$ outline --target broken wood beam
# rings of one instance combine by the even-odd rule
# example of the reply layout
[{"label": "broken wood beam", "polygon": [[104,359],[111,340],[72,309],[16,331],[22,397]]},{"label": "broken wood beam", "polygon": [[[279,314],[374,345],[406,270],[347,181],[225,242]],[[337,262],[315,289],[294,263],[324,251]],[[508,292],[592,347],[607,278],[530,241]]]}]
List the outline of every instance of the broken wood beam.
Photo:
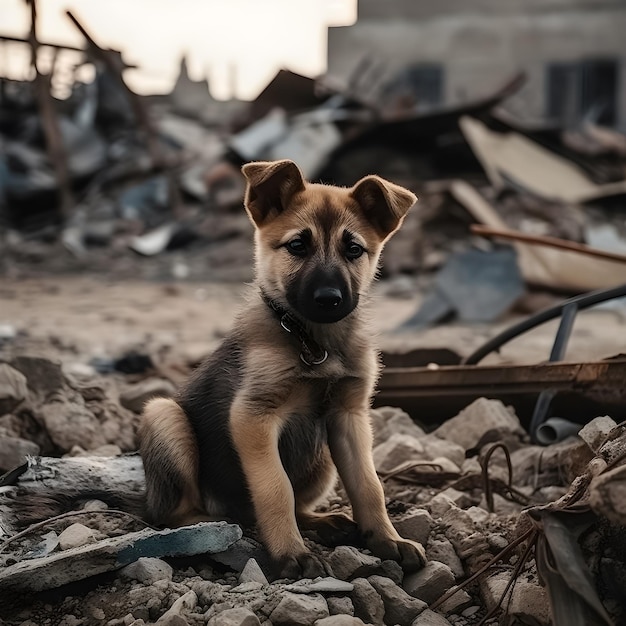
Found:
[{"label": "broken wood beam", "polygon": [[54,68],[54,64],[49,74],[44,74],[40,71],[38,63],[38,52],[40,45],[37,35],[37,13],[36,0],[27,0],[31,10],[31,28],[29,36],[29,41],[31,48],[31,63],[35,73],[34,79],[41,121],[46,141],[46,146],[49,158],[57,179],[60,210],[63,221],[67,220],[74,205],[74,199],[72,190],[67,156],[51,92],[51,81]]},{"label": "broken wood beam", "polygon": [[154,167],[159,168],[164,166],[164,160],[159,144],[157,131],[150,117],[148,109],[141,97],[127,85],[123,77],[122,70],[110,50],[102,49],[70,10],[65,12],[67,16],[81,33],[86,40],[88,52],[103,63],[111,75],[128,97],[138,124],[145,132],[148,150]]}]

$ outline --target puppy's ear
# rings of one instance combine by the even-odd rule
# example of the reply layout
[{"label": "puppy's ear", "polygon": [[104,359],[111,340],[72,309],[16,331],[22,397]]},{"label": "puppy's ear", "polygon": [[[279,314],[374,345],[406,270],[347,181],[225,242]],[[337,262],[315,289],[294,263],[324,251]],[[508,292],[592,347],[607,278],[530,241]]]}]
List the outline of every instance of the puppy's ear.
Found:
[{"label": "puppy's ear", "polygon": [[406,214],[413,204],[417,201],[417,197],[408,190],[374,175],[363,178],[355,184],[351,191],[351,195],[361,207],[366,218],[374,227],[383,241],[388,237],[399,228]]},{"label": "puppy's ear", "polygon": [[305,186],[302,174],[296,164],[288,159],[270,162],[253,162],[246,164],[242,167],[242,172],[247,180],[244,204],[247,211],[254,224],[259,227],[275,218],[287,207],[291,198],[296,192],[304,190]]}]

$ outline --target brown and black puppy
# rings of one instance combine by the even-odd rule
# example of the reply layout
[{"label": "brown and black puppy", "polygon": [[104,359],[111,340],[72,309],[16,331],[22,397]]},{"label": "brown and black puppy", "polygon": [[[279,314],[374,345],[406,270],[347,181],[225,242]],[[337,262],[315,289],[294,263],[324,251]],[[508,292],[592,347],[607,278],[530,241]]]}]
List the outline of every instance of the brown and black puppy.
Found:
[{"label": "brown and black puppy", "polygon": [[374,176],[365,177],[349,189],[305,182],[297,166],[291,161],[249,163],[242,168],[247,181],[245,207],[256,229],[256,280],[248,303],[219,349],[196,371],[175,400],[155,399],[146,406],[142,423],[140,448],[146,472],[148,508],[152,519],[166,525],[182,525],[208,519],[233,519],[247,524],[255,522],[283,577],[324,575],[324,566],[306,548],[299,529],[344,529],[355,523],[344,516],[314,514],[315,504],[334,486],[337,470],[350,498],[354,519],[371,552],[383,558],[396,560],[408,571],[422,567],[425,560],[422,545],[399,537],[385,510],[384,494],[372,460],[372,436],[369,413],[370,401],[379,372],[378,356],[371,342],[371,331],[360,309],[376,273],[380,252],[416,200],[412,192]]}]

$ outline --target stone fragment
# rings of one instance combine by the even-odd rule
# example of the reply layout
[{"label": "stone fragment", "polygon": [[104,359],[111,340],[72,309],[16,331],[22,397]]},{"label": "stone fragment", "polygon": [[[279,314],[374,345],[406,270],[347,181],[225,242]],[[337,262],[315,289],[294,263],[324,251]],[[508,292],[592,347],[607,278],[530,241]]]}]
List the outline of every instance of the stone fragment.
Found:
[{"label": "stone fragment", "polygon": [[188,556],[202,554],[223,552],[243,535],[238,526],[224,522],[206,522],[180,528],[157,531],[148,529],[98,541],[97,543],[70,549],[41,558],[24,560],[0,570],[0,593],[20,593],[50,589],[108,571],[116,570],[135,561],[142,556]]},{"label": "stone fragment", "polygon": [[436,600],[453,586],[455,582],[455,578],[453,573],[449,567],[444,564],[437,561],[429,561],[423,569],[418,572],[406,576],[403,583],[403,587],[410,595],[430,604]]},{"label": "stone fragment", "polygon": [[[45,425],[46,429],[52,440],[62,451],[70,451],[76,444],[86,449],[92,449],[104,445],[106,441],[99,421],[84,404],[69,401],[63,397],[43,405],[38,410],[38,414]],[[81,397],[79,402],[83,402]]]},{"label": "stone fragment", "polygon": [[269,617],[271,622],[276,626],[310,626],[318,620],[329,616],[328,606],[324,597],[318,594],[310,595],[297,594],[286,592],[280,601],[278,605],[272,612]]},{"label": "stone fragment", "polygon": [[401,586],[404,576],[404,572],[402,568],[398,562],[389,559],[383,561],[379,569],[375,573],[383,576],[392,580],[396,584]]},{"label": "stone fragment", "polygon": [[314,626],[365,626],[363,621],[361,619],[348,615],[333,615],[316,621]]},{"label": "stone fragment", "polygon": [[352,600],[346,596],[331,596],[326,598],[330,615],[345,615],[354,616],[354,606]]},{"label": "stone fragment", "polygon": [[410,626],[451,626],[451,623],[446,618],[439,614],[429,609],[425,609],[413,622]]},{"label": "stone fragment", "polygon": [[211,559],[236,571],[241,572],[250,559],[254,558],[262,569],[270,572],[271,563],[267,553],[261,544],[253,539],[246,537],[242,537],[232,545],[226,551],[210,555]]},{"label": "stone fragment", "polygon": [[495,431],[501,435],[509,433],[523,433],[519,420],[512,410],[506,407],[501,401],[488,399],[483,397],[476,400],[464,409],[456,416],[446,421],[433,432],[435,436],[451,441],[459,445],[465,450],[475,447],[484,435],[489,431]]},{"label": "stone fragment", "polygon": [[600,417],[597,417],[588,423],[578,432],[578,436],[584,440],[585,442],[593,452],[597,452],[611,430],[616,426],[616,422],[611,418],[607,416]]},{"label": "stone fragment", "polygon": [[354,607],[354,615],[358,617],[368,624],[372,624],[375,626],[382,626],[385,613],[385,606],[382,598],[368,580],[364,578],[358,578],[353,580],[354,590],[351,595]]},{"label": "stone fragment", "polygon": [[27,379],[23,374],[6,363],[0,363],[0,416],[9,413],[21,403],[28,395]]},{"label": "stone fragment", "polygon": [[239,575],[239,583],[252,582],[259,582],[265,585],[270,584],[255,558],[250,558]]},{"label": "stone fragment", "polygon": [[441,457],[448,459],[454,463],[454,467],[452,471],[458,471],[465,459],[465,449],[453,441],[446,439],[442,439],[434,434],[430,434],[420,439],[425,451],[425,456],[432,460]]},{"label": "stone fragment", "polygon": [[74,523],[65,529],[58,537],[60,550],[66,550],[79,547],[96,541],[101,535],[100,533],[80,523]]},{"label": "stone fragment", "polygon": [[463,589],[456,592],[439,606],[439,610],[447,615],[452,614],[458,614],[472,603],[472,597]]},{"label": "stone fragment", "polygon": [[433,497],[425,506],[430,512],[433,518],[438,519],[443,517],[447,511],[453,508],[457,508],[453,500],[449,496],[439,493]]},{"label": "stone fragment", "polygon": [[238,585],[230,589],[230,593],[248,593],[253,591],[257,591],[263,588],[264,585],[262,583],[253,581],[248,581],[250,582],[245,582]]},{"label": "stone fragment", "polygon": [[[535,582],[531,582],[524,578],[518,578],[513,588],[510,600],[507,604],[507,615],[511,620],[516,619],[522,623],[535,623],[541,626],[548,626],[551,622],[548,596],[545,589]],[[499,600],[510,579],[511,574],[506,572],[499,572],[480,582],[480,590],[487,609],[491,610]]]},{"label": "stone fragment", "polygon": [[437,495],[442,495],[447,497],[457,507],[463,509],[468,507],[472,505],[473,501],[470,496],[466,493],[462,491],[450,487],[443,490]]},{"label": "stone fragment", "polygon": [[22,373],[27,378],[27,384],[29,389],[34,391],[42,400],[64,387],[64,378],[60,363],[41,357],[20,356],[13,359],[10,364],[15,369]]},{"label": "stone fragment", "polygon": [[457,554],[451,542],[443,536],[436,539],[431,539],[426,547],[426,552],[428,560],[433,561],[438,561],[448,566],[454,574],[455,579],[462,578],[465,574],[464,568],[461,560]]},{"label": "stone fragment", "polygon": [[387,439],[391,434],[398,433],[407,435],[415,438],[419,438],[425,435],[424,430],[416,424],[408,414],[401,409],[396,407],[385,406],[370,410],[371,420],[373,428],[374,438],[374,445],[381,443]]},{"label": "stone fragment", "polygon": [[227,609],[214,616],[207,622],[207,626],[260,626],[259,618],[251,611],[246,608],[240,607],[238,608]]},{"label": "stone fragment", "polygon": [[356,548],[349,546],[337,546],[327,559],[335,576],[342,580],[349,580],[355,577],[363,577],[374,573],[381,564],[381,560],[376,557],[364,554]]},{"label": "stone fragment", "polygon": [[121,569],[119,573],[120,577],[132,580],[136,580],[144,584],[152,584],[158,580],[172,581],[173,569],[169,564],[161,559],[152,557],[140,557],[138,560]]},{"label": "stone fragment", "polygon": [[150,378],[130,386],[123,390],[119,397],[120,403],[123,407],[136,413],[141,413],[146,402],[151,399],[157,397],[172,397],[176,392],[175,386],[169,381],[165,379],[154,378]]},{"label": "stone fragment", "polygon": [[402,624],[409,624],[427,607],[426,603],[407,594],[402,588],[397,586],[389,579],[379,576],[371,576],[367,579],[370,583],[383,599],[385,609],[384,622],[389,625]]},{"label": "stone fragment", "polygon": [[373,457],[376,469],[380,472],[387,472],[406,462],[411,461],[419,460],[424,458],[424,447],[419,440],[399,433],[394,433],[385,441],[374,448],[373,453]]},{"label": "stone fragment", "polygon": [[331,577],[326,577],[313,580],[307,579],[303,579],[286,586],[285,590],[297,593],[348,593],[353,591],[354,585],[351,583]]},{"label": "stone fragment", "polygon": [[39,454],[40,448],[37,444],[22,438],[5,435],[0,430],[0,469],[5,470],[10,470],[21,465],[26,462],[26,456],[35,456]]},{"label": "stone fragment", "polygon": [[[156,622],[160,626],[180,626],[188,623],[182,613],[191,611],[196,607],[198,598],[195,592],[191,590],[178,598],[172,605]],[[178,618],[182,618],[182,622]]]},{"label": "stone fragment", "polygon": [[399,519],[393,522],[394,527],[403,538],[415,540],[423,544],[427,543],[434,522],[430,514],[425,509],[414,509],[409,511]]}]

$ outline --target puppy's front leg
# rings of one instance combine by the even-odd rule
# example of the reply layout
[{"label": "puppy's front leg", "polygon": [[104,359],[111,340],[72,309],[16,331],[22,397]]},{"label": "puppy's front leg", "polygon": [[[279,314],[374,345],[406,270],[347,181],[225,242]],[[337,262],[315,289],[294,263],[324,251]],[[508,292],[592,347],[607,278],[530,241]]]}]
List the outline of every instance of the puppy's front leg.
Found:
[{"label": "puppy's front leg", "polygon": [[398,561],[406,571],[412,571],[422,568],[426,561],[423,547],[418,543],[401,537],[390,522],[386,509],[383,489],[375,469],[372,454],[373,439],[370,422],[368,401],[369,395],[367,385],[355,390],[353,381],[352,387],[344,396],[344,402],[339,413],[333,416],[329,429],[329,443],[333,459],[352,505],[354,518],[366,541],[369,549],[379,557]]},{"label": "puppy's front leg", "polygon": [[250,410],[250,400],[240,395],[231,406],[230,427],[233,442],[240,459],[252,500],[258,527],[268,552],[278,566],[279,577],[296,578],[302,577],[315,578],[326,573],[322,562],[306,548],[297,526],[294,495],[292,486],[281,462],[278,445],[281,427],[285,419],[278,410],[261,414]]}]

